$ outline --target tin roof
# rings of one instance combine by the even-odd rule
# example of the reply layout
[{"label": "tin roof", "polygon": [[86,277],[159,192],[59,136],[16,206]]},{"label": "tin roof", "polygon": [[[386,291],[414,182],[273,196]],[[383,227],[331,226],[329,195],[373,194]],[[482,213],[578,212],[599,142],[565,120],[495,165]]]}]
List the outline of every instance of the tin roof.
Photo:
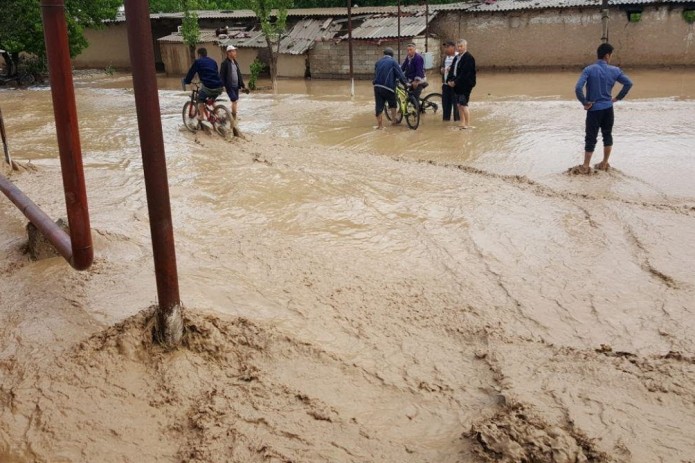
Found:
[{"label": "tin roof", "polygon": [[[385,38],[398,37],[398,16],[391,14],[374,16],[367,19],[352,31],[352,35],[353,39],[380,39]],[[400,17],[400,37],[414,37],[420,35],[426,28],[426,15],[421,10],[416,13],[409,13]],[[436,12],[432,12],[428,15],[430,21],[436,16]]]},{"label": "tin roof", "polygon": [[[598,7],[602,4],[601,0],[470,0],[454,3],[429,5],[429,12],[446,11],[495,12],[540,9],[553,9],[577,7]],[[304,8],[288,10],[288,17],[312,17],[335,18],[347,16],[347,8],[339,7],[335,8]],[[256,17],[254,11],[247,9],[237,10],[199,10],[195,11],[199,19],[252,19]],[[609,0],[609,6],[672,4],[695,5],[695,0]],[[396,6],[374,6],[372,7],[352,7],[351,12],[354,16],[363,15],[381,15],[394,14],[398,11]],[[183,12],[173,13],[150,13],[150,19],[183,19]],[[400,11],[404,14],[424,14],[424,6],[414,6],[402,6]],[[119,12],[111,22],[125,22],[125,16],[123,12]]]},{"label": "tin roof", "polygon": [[[332,18],[322,19],[307,18],[297,22],[287,34],[281,38],[279,52],[281,54],[291,54],[296,55],[303,54],[312,47],[316,41],[327,40],[332,38],[337,34],[340,29],[339,25],[333,22]],[[255,31],[251,37],[234,44],[241,48],[261,48],[266,47],[266,41],[262,31]],[[222,46],[230,44],[231,42],[220,40]]]},{"label": "tin roof", "polygon": [[[478,0],[471,2],[462,2],[449,4],[433,5],[429,7],[436,11],[460,11],[464,10],[472,12],[495,12],[538,9],[552,9],[586,7],[599,7],[603,4],[601,0]],[[609,6],[616,6],[640,4],[649,4],[678,3],[695,4],[694,0],[609,0]]]},{"label": "tin roof", "polygon": [[[200,29],[199,43],[217,42],[217,38],[216,31],[213,29],[210,30],[206,29]],[[169,35],[156,39],[160,42],[175,43],[183,43],[183,37],[180,32],[174,32]]]}]

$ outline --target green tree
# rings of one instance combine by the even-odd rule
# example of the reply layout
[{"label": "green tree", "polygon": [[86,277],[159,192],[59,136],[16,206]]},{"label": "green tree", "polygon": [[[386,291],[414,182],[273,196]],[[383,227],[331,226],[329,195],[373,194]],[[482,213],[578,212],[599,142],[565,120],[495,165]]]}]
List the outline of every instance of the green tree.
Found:
[{"label": "green tree", "polygon": [[[2,0],[2,12],[0,16],[0,47],[10,52],[15,60],[21,51],[31,53],[41,58],[45,57],[45,47],[39,0]],[[118,9],[122,4],[122,0],[66,0],[66,19],[68,31],[70,55],[74,57],[88,45],[84,35],[84,28],[97,28],[102,27],[105,20],[115,18]]]},{"label": "green tree", "polygon": [[286,29],[287,17],[288,9],[292,7],[292,0],[248,0],[249,6],[254,12],[261,25],[261,29],[265,38],[270,57],[269,69],[273,88],[273,90],[277,90],[277,64],[281,39]]}]

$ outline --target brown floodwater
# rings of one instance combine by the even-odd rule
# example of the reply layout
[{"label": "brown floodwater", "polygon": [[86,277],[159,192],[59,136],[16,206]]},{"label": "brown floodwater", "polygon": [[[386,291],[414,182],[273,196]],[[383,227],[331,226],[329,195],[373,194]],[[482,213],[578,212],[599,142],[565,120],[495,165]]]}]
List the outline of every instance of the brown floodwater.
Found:
[{"label": "brown floodwater", "polygon": [[[244,322],[197,321],[223,349],[204,351],[203,361],[183,353],[162,367],[123,341],[82,340],[137,313],[155,301],[149,226],[130,75],[79,74],[75,79],[80,129],[96,252],[95,267],[84,273],[71,272],[59,258],[30,263],[21,253],[25,220],[6,199],[0,204],[0,380],[0,460],[35,461],[231,461],[279,461],[335,461],[434,462],[483,461],[478,447],[483,440],[515,462],[522,452],[491,430],[495,424],[534,436],[510,410],[533,410],[555,446],[575,454],[584,434],[596,442],[582,452],[603,452],[618,461],[686,461],[694,455],[695,329],[695,185],[695,70],[626,70],[636,84],[627,99],[617,104],[611,172],[575,177],[565,172],[582,160],[584,111],[574,97],[575,72],[481,73],[470,104],[474,128],[463,132],[435,118],[425,119],[417,131],[398,126],[376,131],[370,82],[356,81],[354,98],[346,81],[281,80],[277,95],[263,90],[241,98],[239,125],[247,139],[227,141],[217,136],[188,133],[181,123],[181,109],[187,97],[178,79],[159,77],[159,95],[170,182],[182,300],[192,310]],[[64,215],[50,89],[39,87],[23,90],[0,89],[0,99],[13,158],[29,170],[11,174],[12,180],[55,218]],[[462,438],[474,426],[486,438]],[[234,435],[237,448],[224,448],[225,436]],[[117,336],[132,336],[127,324]]]}]

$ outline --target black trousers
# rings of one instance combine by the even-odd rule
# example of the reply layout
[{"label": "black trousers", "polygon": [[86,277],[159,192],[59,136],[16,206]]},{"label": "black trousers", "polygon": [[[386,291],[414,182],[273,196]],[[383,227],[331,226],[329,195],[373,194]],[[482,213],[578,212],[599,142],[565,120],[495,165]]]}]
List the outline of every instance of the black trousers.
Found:
[{"label": "black trousers", "polygon": [[601,131],[604,147],[613,146],[612,130],[614,123],[614,114],[613,107],[611,107],[606,109],[594,111],[587,111],[586,119],[585,152],[594,152],[597,140],[599,128]]},{"label": "black trousers", "polygon": [[442,101],[443,111],[442,113],[444,121],[450,121],[451,119],[452,109],[453,111],[454,121],[459,121],[460,117],[458,109],[456,103],[456,97],[453,88],[446,84],[442,84]]}]

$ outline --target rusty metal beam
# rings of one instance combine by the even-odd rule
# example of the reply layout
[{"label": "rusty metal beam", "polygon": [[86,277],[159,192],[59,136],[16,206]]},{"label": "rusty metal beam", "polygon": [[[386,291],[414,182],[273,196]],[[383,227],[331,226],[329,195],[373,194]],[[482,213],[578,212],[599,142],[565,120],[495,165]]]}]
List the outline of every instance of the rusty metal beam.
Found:
[{"label": "rusty metal beam", "polygon": [[178,279],[166,162],[155,68],[153,41],[148,7],[149,2],[141,0],[126,0],[124,5],[133,79],[134,97],[137,115],[152,240],[159,306],[157,313],[157,328],[159,340],[167,344],[176,344],[180,339],[182,331]]},{"label": "rusty metal beam", "polygon": [[51,87],[66,205],[70,234],[65,233],[53,220],[15,186],[0,175],[0,189],[23,213],[56,248],[61,255],[77,270],[86,270],[93,262],[93,250],[77,120],[77,116],[68,43],[67,28],[65,18],[64,0],[41,0],[41,7]]}]

